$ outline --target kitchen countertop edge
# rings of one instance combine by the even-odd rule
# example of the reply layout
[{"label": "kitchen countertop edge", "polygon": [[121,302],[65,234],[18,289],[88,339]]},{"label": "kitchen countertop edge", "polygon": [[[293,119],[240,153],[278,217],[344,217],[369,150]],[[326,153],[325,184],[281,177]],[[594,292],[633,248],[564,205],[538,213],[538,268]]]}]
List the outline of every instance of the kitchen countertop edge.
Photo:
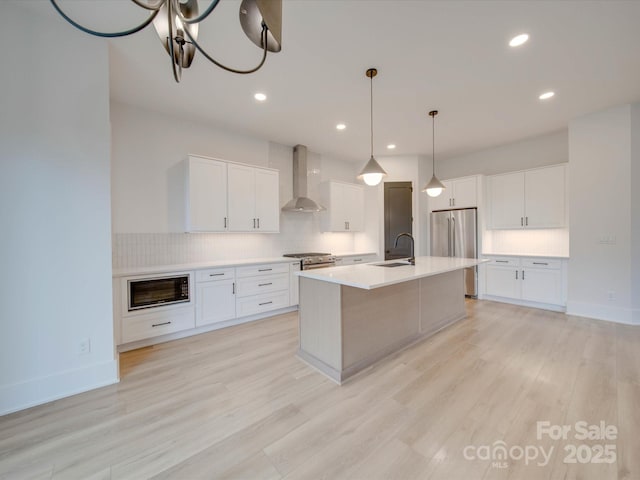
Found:
[{"label": "kitchen countertop edge", "polygon": [[210,268],[217,268],[254,265],[273,263],[288,263],[295,262],[295,259],[284,257],[266,257],[262,258],[253,258],[240,260],[236,259],[230,260],[223,260],[182,264],[176,264],[155,266],[137,267],[113,269],[112,273],[112,277],[119,277],[158,274],[169,273],[181,271],[198,270]]},{"label": "kitchen countertop edge", "polygon": [[481,256],[490,256],[519,257],[545,258],[564,259],[570,259],[569,255],[547,254],[541,254],[519,253],[482,253]]}]

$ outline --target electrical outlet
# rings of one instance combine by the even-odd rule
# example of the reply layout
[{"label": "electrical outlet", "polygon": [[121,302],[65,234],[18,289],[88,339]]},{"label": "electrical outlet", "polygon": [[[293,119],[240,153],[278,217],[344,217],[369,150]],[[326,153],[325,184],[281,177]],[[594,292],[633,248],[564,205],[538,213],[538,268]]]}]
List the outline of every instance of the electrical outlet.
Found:
[{"label": "electrical outlet", "polygon": [[78,353],[82,355],[90,353],[91,349],[90,338],[86,338],[81,340],[78,346]]},{"label": "electrical outlet", "polygon": [[607,295],[608,301],[615,301],[615,292],[613,291],[609,291]]}]

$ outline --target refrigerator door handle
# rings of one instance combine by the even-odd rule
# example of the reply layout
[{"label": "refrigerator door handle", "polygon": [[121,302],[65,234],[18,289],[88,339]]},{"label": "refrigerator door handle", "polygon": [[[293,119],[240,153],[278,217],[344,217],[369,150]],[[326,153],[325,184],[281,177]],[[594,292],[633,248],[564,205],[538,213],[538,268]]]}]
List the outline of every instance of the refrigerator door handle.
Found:
[{"label": "refrigerator door handle", "polygon": [[450,255],[454,257],[456,256],[455,247],[455,218],[452,218],[452,229],[451,227],[452,233],[452,255]]},{"label": "refrigerator door handle", "polygon": [[449,218],[447,218],[447,226],[448,242],[447,246],[448,246],[447,256],[451,256],[451,219]]}]

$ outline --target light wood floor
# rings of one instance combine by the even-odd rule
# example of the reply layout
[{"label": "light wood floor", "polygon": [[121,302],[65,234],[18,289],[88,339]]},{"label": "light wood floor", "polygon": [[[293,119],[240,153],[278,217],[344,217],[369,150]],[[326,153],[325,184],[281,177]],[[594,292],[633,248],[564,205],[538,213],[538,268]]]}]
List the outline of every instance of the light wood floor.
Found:
[{"label": "light wood floor", "polygon": [[[574,318],[561,314],[491,302],[467,302],[469,318],[382,362],[339,387],[294,357],[297,344],[297,315],[291,314],[131,352],[121,355],[121,383],[0,418],[0,478],[106,479],[110,478],[357,479],[623,479],[640,479],[640,328]],[[536,440],[536,421],[562,425],[584,420],[593,425],[602,420],[619,428],[617,440],[587,444],[616,444],[617,461],[612,464],[564,464],[564,441]],[[499,468],[487,460],[464,460],[463,449],[468,446],[492,445],[501,440],[509,447],[530,445],[556,448],[547,466],[525,465],[524,459],[510,461],[508,468]]]}]

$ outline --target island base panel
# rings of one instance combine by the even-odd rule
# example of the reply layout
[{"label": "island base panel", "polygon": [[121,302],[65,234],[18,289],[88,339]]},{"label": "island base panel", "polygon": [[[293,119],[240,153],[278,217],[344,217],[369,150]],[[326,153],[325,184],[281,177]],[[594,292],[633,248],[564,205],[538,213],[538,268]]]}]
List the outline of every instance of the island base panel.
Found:
[{"label": "island base panel", "polygon": [[420,331],[422,335],[430,335],[440,330],[451,323],[466,317],[465,302],[465,281],[464,270],[457,270],[430,277],[420,278]]}]

